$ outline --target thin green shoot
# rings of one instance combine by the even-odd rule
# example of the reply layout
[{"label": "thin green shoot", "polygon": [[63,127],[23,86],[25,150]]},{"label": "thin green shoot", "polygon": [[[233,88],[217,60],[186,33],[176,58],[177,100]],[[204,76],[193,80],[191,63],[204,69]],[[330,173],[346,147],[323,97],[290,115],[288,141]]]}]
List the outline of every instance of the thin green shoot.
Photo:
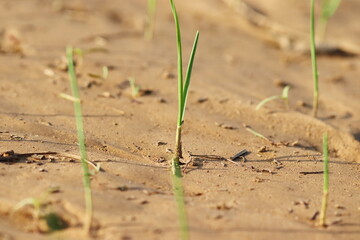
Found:
[{"label": "thin green shoot", "polygon": [[179,220],[181,239],[185,240],[189,239],[189,230],[184,196],[184,192],[181,178],[182,176],[180,165],[180,158],[182,158],[182,149],[181,136],[182,126],[184,122],[184,118],[186,105],[191,78],[192,70],[198,42],[199,36],[199,31],[196,33],[186,73],[185,80],[183,76],[182,51],[182,47],[180,26],[175,4],[173,0],[170,0],[170,3],[174,19],[176,32],[177,51],[178,80],[178,116],[176,134],[176,148],[175,155],[172,160],[172,174],[171,174],[174,193],[177,205]]},{"label": "thin green shoot", "polygon": [[93,215],[93,207],[92,194],[91,187],[90,174],[87,161],[87,154],[85,142],[85,137],[83,123],[83,118],[79,90],[75,70],[73,58],[73,48],[68,47],[66,51],[67,55],[68,67],[68,71],[73,98],[76,100],[74,102],[73,100],[77,131],[78,139],[80,150],[80,158],[83,171],[83,179],[85,198],[86,211],[84,225],[84,230],[88,233],[90,232],[92,223]]},{"label": "thin green shoot", "polygon": [[51,186],[48,190],[39,197],[37,198],[27,198],[22,200],[14,206],[14,211],[16,211],[22,208],[27,205],[29,205],[33,207],[35,211],[34,212],[34,217],[39,219],[42,214],[43,207],[47,204],[46,200],[50,195],[51,194],[59,192],[60,189],[59,186]]},{"label": "thin green shoot", "polygon": [[51,232],[66,229],[67,225],[59,215],[49,210],[49,201],[45,200],[49,197],[50,194],[60,191],[58,186],[54,186],[49,189],[46,193],[42,194],[42,196],[37,198],[28,198],[24,199],[15,205],[14,210],[14,211],[18,211],[22,208],[26,206],[31,206],[33,209],[32,216],[35,221],[39,221],[44,220],[48,228],[48,231]]},{"label": "thin green shoot", "polygon": [[316,54],[315,31],[315,22],[314,13],[315,9],[314,4],[314,0],[311,0],[311,6],[310,13],[311,11],[310,18],[310,42],[311,60],[312,64],[313,80],[314,87],[313,100],[313,117],[317,117],[318,110],[319,94],[318,72],[318,70]]},{"label": "thin green shoot", "polygon": [[88,73],[88,75],[89,77],[103,80],[106,80],[108,76],[109,72],[108,73],[108,68],[107,66],[103,66],[102,68],[102,72],[100,76],[100,74],[90,73]]},{"label": "thin green shoot", "polygon": [[172,161],[174,162],[173,167],[178,166],[179,159],[182,158],[181,130],[184,120],[185,111],[189,88],[190,84],[193,65],[194,59],[196,52],[199,36],[199,32],[196,33],[194,42],[192,50],[190,56],[188,66],[185,77],[185,82],[183,76],[182,53],[182,48],[180,27],[175,5],[173,0],[170,0],[172,10],[174,18],[176,29],[177,48],[178,58],[178,119],[177,123],[176,144],[176,149],[175,156]]},{"label": "thin green shoot", "polygon": [[256,106],[256,110],[258,110],[262,107],[267,103],[274,100],[278,99],[282,99],[284,102],[286,107],[289,108],[289,106],[288,99],[290,86],[286,86],[283,88],[282,95],[277,95],[269,97],[263,100]]},{"label": "thin green shoot", "polygon": [[341,0],[323,0],[322,3],[322,8],[321,15],[319,21],[319,33],[320,39],[322,42],[325,38],[327,27],[329,20],[334,14],[338,8],[341,2]]},{"label": "thin green shoot", "polygon": [[329,189],[329,165],[328,146],[328,137],[326,133],[323,136],[323,161],[324,165],[323,190],[322,204],[321,209],[319,221],[319,225],[323,227],[327,226],[326,225],[326,215],[328,203]]},{"label": "thin green shoot", "polygon": [[146,18],[144,37],[146,38],[144,39],[150,40],[153,38],[155,25],[155,17],[157,0],[148,0],[147,19]]},{"label": "thin green shoot", "polygon": [[244,128],[251,133],[257,137],[261,138],[267,141],[272,142],[272,141],[263,135],[258,132],[254,130],[249,126],[248,125],[244,124]]},{"label": "thin green shoot", "polygon": [[135,79],[132,77],[131,77],[127,80],[129,80],[129,82],[131,90],[132,97],[136,98],[137,97],[140,95],[140,85],[136,84]]},{"label": "thin green shoot", "polygon": [[109,70],[107,66],[103,66],[102,69],[102,79],[104,79],[104,80],[108,78],[109,74]]},{"label": "thin green shoot", "polygon": [[14,211],[17,211],[27,205],[29,205],[33,207],[34,209],[33,216],[35,219],[39,219],[41,215],[41,211],[44,204],[42,200],[39,198],[26,198],[17,203],[14,208]]}]

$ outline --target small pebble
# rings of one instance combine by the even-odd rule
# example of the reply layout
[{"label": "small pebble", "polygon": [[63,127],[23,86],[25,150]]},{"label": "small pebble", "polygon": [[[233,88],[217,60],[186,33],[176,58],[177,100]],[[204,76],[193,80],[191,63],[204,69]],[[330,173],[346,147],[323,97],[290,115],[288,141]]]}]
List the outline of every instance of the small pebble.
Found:
[{"label": "small pebble", "polygon": [[337,204],[335,204],[335,208],[340,209],[345,209],[345,207],[341,205]]},{"label": "small pebble", "polygon": [[147,200],[141,200],[140,203],[142,205],[148,204],[150,202]]},{"label": "small pebble", "polygon": [[160,103],[167,103],[167,100],[163,98],[159,98],[158,101]]},{"label": "small pebble", "polygon": [[164,79],[172,79],[176,77],[176,75],[168,71],[165,71],[162,76]]},{"label": "small pebble", "polygon": [[302,100],[299,100],[295,103],[300,107],[310,107],[310,104],[307,103]]},{"label": "small pebble", "polygon": [[283,88],[288,85],[289,85],[289,84],[285,82],[280,79],[275,79],[277,80],[273,80],[275,81],[273,82],[275,86],[282,88]]},{"label": "small pebble", "polygon": [[266,146],[261,146],[263,147],[260,147],[258,151],[259,153],[262,152],[267,152],[268,150]]},{"label": "small pebble", "polygon": [[130,189],[126,186],[120,186],[116,188],[117,190],[122,191],[127,191]]},{"label": "small pebble", "polygon": [[200,98],[196,101],[199,103],[203,103],[209,100],[207,99],[209,98]]},{"label": "small pebble", "polygon": [[161,146],[166,145],[168,144],[165,142],[159,141],[158,143],[157,141],[157,146]]},{"label": "small pebble", "polygon": [[51,69],[49,68],[45,68],[47,69],[44,69],[43,73],[45,73],[43,74],[49,77],[53,77],[55,74],[55,72]]}]

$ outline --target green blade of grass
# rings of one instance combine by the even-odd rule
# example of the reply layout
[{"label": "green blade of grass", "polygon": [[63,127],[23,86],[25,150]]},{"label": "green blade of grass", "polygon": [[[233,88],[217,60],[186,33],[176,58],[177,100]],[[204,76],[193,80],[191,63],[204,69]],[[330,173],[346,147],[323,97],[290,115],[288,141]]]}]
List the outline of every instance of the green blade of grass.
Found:
[{"label": "green blade of grass", "polygon": [[326,225],[326,213],[328,204],[329,188],[329,165],[328,146],[328,138],[327,134],[323,134],[323,159],[324,167],[323,188],[322,207],[321,205],[320,220],[319,225],[323,227],[327,226]]},{"label": "green blade of grass", "polygon": [[288,99],[289,94],[290,86],[289,87],[288,85],[283,88],[282,96],[280,96],[284,99]]},{"label": "green blade of grass", "polygon": [[341,0],[323,0],[322,7],[322,17],[325,18],[329,18],[334,15],[334,14],[339,6],[341,2]]},{"label": "green blade of grass", "polygon": [[318,108],[319,94],[318,73],[317,61],[316,56],[316,51],[315,34],[315,30],[314,9],[314,0],[311,0],[311,4],[310,25],[310,42],[311,60],[312,64],[313,80],[314,85],[313,104],[313,117],[317,117]]},{"label": "green blade of grass", "polygon": [[103,66],[102,69],[102,75],[101,76],[103,80],[107,79],[109,75],[109,70],[107,66]]},{"label": "green blade of grass", "polygon": [[287,109],[289,110],[290,106],[289,108],[289,94],[290,86],[285,86],[282,93],[282,96],[281,96],[285,103]]},{"label": "green blade of grass", "polygon": [[251,133],[257,137],[261,138],[267,141],[272,142],[272,141],[263,135],[254,130],[249,126],[245,124],[244,123],[244,128]]},{"label": "green blade of grass", "polygon": [[155,16],[157,0],[148,0],[148,4],[147,15],[145,32],[144,34],[146,39],[150,40],[153,38],[154,32],[155,20]]},{"label": "green blade of grass", "polygon": [[320,18],[319,31],[319,35],[321,40],[323,40],[325,39],[326,31],[329,19],[333,16],[339,6],[341,2],[341,0],[323,0],[322,3],[322,9]]},{"label": "green blade of grass", "polygon": [[135,98],[139,96],[140,88],[140,86],[136,84],[135,79],[136,78],[130,77],[128,78],[131,90],[132,96],[133,97]]},{"label": "green blade of grass", "polygon": [[184,120],[185,111],[188,93],[191,77],[193,66],[195,55],[196,53],[199,36],[199,31],[197,31],[195,37],[192,50],[190,56],[187,70],[185,78],[184,88],[183,93],[184,95],[182,101],[182,105],[181,122],[185,121]]},{"label": "green blade of grass", "polygon": [[267,103],[274,100],[282,98],[281,96],[275,95],[277,96],[272,96],[267,98],[263,100],[257,105],[255,109],[258,110],[262,107]]},{"label": "green blade of grass", "polygon": [[14,210],[16,211],[23,207],[27,205],[31,205],[34,209],[34,217],[36,218],[40,218],[40,212],[42,204],[43,204],[41,200],[37,198],[28,198],[24,199],[15,205]]},{"label": "green blade of grass", "polygon": [[289,87],[288,85],[283,88],[282,94],[281,96],[277,95],[269,97],[263,100],[258,104],[257,105],[255,109],[258,110],[262,107],[267,103],[274,100],[279,99],[283,99],[287,108],[289,108],[288,99],[289,92],[290,86]]},{"label": "green blade of grass", "polygon": [[178,126],[182,126],[182,111],[183,105],[182,107],[183,100],[182,102],[183,96],[183,76],[182,55],[182,49],[181,34],[179,22],[175,4],[173,0],[170,0],[170,2],[174,19],[176,30],[177,50],[178,58],[177,56],[178,62],[178,102],[179,106],[178,119]]},{"label": "green blade of grass", "polygon": [[[85,141],[85,137],[83,123],[83,118],[81,106],[81,101],[73,101],[74,108],[78,139],[80,149],[81,163],[83,171],[83,180],[85,196],[86,213],[85,217],[84,228],[87,233],[89,233],[91,228],[93,212],[92,193],[91,189],[90,174],[89,169],[87,163],[87,155]],[[74,99],[80,99],[80,95],[75,71],[73,57],[73,48],[68,47],[66,51],[67,55],[68,67],[68,71],[72,92]]]},{"label": "green blade of grass", "polygon": [[176,134],[176,150],[175,155],[172,160],[172,168],[171,174],[173,189],[177,207],[179,224],[180,226],[180,235],[182,240],[189,240],[189,232],[184,193],[181,177],[182,177],[180,163],[179,161],[182,156],[182,152],[181,135],[187,97],[190,83],[193,64],[198,42],[199,35],[198,31],[196,34],[191,54],[190,55],[188,66],[186,74],[185,85],[184,84],[182,64],[182,48],[181,39],[180,26],[176,9],[174,1],[170,0],[171,7],[174,18],[176,30],[177,49],[178,57],[178,116]]}]

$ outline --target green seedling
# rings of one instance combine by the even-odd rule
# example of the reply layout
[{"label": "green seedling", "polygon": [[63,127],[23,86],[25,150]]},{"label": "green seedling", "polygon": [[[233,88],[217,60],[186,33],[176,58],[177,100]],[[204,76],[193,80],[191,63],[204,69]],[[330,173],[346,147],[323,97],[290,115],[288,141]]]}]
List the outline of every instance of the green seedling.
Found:
[{"label": "green seedling", "polygon": [[127,80],[129,80],[129,82],[131,90],[132,97],[136,98],[137,97],[140,95],[140,85],[136,84],[135,79],[132,77],[131,77]]},{"label": "green seedling", "polygon": [[77,130],[78,139],[80,150],[80,157],[83,173],[83,180],[85,196],[86,211],[84,224],[84,228],[87,233],[89,233],[92,224],[93,212],[92,194],[91,187],[90,174],[88,166],[86,146],[85,143],[85,137],[83,123],[83,118],[79,90],[75,70],[73,58],[73,48],[68,47],[66,51],[67,55],[68,67],[68,71],[72,93],[72,99],[68,99],[73,102],[74,106],[75,117]]},{"label": "green seedling", "polygon": [[[180,27],[175,5],[173,0],[170,0],[172,10],[174,18],[176,29],[177,48],[178,58],[178,116],[176,136],[176,147],[175,156],[173,159],[173,163],[174,175],[176,169],[179,165],[179,159],[182,158],[182,149],[181,134],[182,126],[184,122],[184,118],[186,105],[191,78],[192,69],[198,41],[199,37],[199,32],[197,32],[195,38],[191,54],[189,60],[188,66],[185,77],[185,82],[183,77],[182,54],[182,48]],[[181,173],[176,175],[181,176]]]},{"label": "green seedling", "polygon": [[107,66],[103,66],[102,69],[102,79],[104,79],[104,80],[108,78],[109,72],[109,70]]},{"label": "green seedling", "polygon": [[147,19],[146,19],[144,36],[147,40],[151,40],[153,38],[155,25],[155,17],[157,0],[148,0]]},{"label": "green seedling", "polygon": [[311,0],[311,6],[310,13],[311,11],[310,18],[310,42],[311,60],[312,64],[313,80],[314,87],[313,102],[313,117],[317,117],[318,108],[319,96],[319,90],[318,75],[318,71],[316,53],[315,32],[315,22],[314,13],[315,9],[314,4],[314,0]]},{"label": "green seedling", "polygon": [[184,122],[184,117],[186,104],[191,77],[194,59],[196,52],[199,36],[199,32],[196,33],[194,42],[193,47],[191,52],[187,69],[185,77],[185,82],[183,77],[182,54],[182,48],[180,26],[175,4],[173,0],[170,0],[170,3],[174,19],[175,24],[176,32],[178,63],[178,115],[176,135],[176,146],[175,155],[172,160],[172,175],[171,173],[174,194],[176,200],[179,219],[181,239],[185,240],[189,238],[189,234],[186,210],[185,206],[184,193],[181,178],[182,177],[180,165],[180,158],[182,158],[182,153],[181,134],[182,126]]},{"label": "green seedling", "polygon": [[334,14],[338,8],[341,2],[341,0],[323,0],[322,3],[322,8],[321,15],[319,21],[319,35],[322,42],[325,38],[328,22],[329,20]]},{"label": "green seedling", "polygon": [[46,200],[49,196],[51,194],[59,191],[59,187],[52,187],[44,194],[41,197],[37,198],[28,198],[24,199],[17,204],[14,208],[14,211],[18,211],[26,206],[30,206],[32,207],[34,211],[32,212],[33,218],[35,221],[39,221],[44,220],[46,223],[49,232],[57,231],[65,229],[67,225],[58,214],[55,213],[50,211],[48,206],[49,202]]},{"label": "green seedling", "polygon": [[263,135],[254,130],[249,126],[245,124],[244,123],[244,128],[251,133],[257,137],[261,138],[267,141],[272,142],[272,141]]},{"label": "green seedling", "polygon": [[326,215],[328,203],[329,191],[329,166],[328,147],[328,138],[327,134],[323,134],[323,161],[324,165],[323,190],[322,204],[321,209],[319,223],[320,226],[325,227],[326,225]]},{"label": "green seedling", "polygon": [[291,86],[286,86],[283,88],[282,95],[277,95],[269,97],[263,100],[256,106],[256,110],[258,110],[267,103],[274,100],[278,99],[282,99],[284,102],[286,107],[289,108],[288,99],[288,95],[290,87]]},{"label": "green seedling", "polygon": [[43,200],[39,198],[26,198],[21,201],[14,207],[14,211],[17,211],[24,207],[28,205],[32,206],[34,210],[33,215],[34,219],[40,219],[42,209],[45,204]]},{"label": "green seedling", "polygon": [[106,80],[108,77],[109,73],[108,68],[107,66],[103,66],[102,69],[102,74],[100,75],[101,74],[88,73],[88,76],[92,78],[98,78],[96,79]]}]

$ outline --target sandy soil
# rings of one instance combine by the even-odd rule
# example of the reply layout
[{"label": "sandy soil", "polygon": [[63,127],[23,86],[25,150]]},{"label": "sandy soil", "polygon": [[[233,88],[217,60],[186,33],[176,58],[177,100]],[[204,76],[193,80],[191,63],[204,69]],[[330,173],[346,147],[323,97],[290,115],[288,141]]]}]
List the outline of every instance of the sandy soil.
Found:
[{"label": "sandy soil", "polygon": [[[319,59],[320,83],[320,108],[318,120],[311,116],[312,92],[311,66],[308,50],[308,17],[309,1],[249,0],[246,5],[230,0],[177,1],[182,27],[184,57],[188,56],[196,29],[201,32],[184,126],[183,139],[184,152],[229,157],[245,148],[251,152],[246,161],[236,164],[213,160],[202,161],[199,166],[191,166],[183,178],[192,239],[360,239],[360,197],[359,193],[360,133],[360,74],[358,13],[360,2],[356,0],[344,1],[329,26],[326,42],[335,53],[324,51]],[[89,239],[81,232],[84,209],[81,173],[72,104],[59,97],[60,92],[70,94],[69,83],[63,60],[66,46],[70,45],[84,49],[96,48],[104,51],[87,54],[78,68],[90,161],[100,162],[103,170],[92,177],[95,205],[93,239],[179,239],[175,202],[172,194],[168,164],[174,144],[177,110],[176,51],[174,26],[168,1],[160,0],[157,13],[155,37],[152,41],[144,40],[143,33],[147,1],[76,0],[70,1],[29,0],[24,1],[2,0],[0,6],[1,53],[0,58],[0,152],[13,151],[18,154],[49,152],[58,153],[27,155],[9,161],[3,156],[0,163],[0,239]],[[321,141],[324,132],[329,132],[331,156],[330,171],[330,198],[327,229],[317,228],[311,219],[320,208],[322,189],[322,174],[302,174],[322,170]],[[58,214],[69,226],[64,230],[48,234],[44,222],[34,218],[34,209],[28,206],[14,212],[14,207],[25,198],[41,198],[47,205],[45,210]],[[254,107],[264,98],[281,93],[283,84],[290,85],[290,106],[287,110],[281,101],[273,101],[257,112]],[[126,80],[133,76],[141,88],[151,90],[151,94],[133,99]],[[90,74],[100,74],[102,66],[110,67],[109,77],[105,80],[94,78]],[[272,142],[254,136],[244,128],[244,124],[268,137]],[[49,187],[59,187],[57,193],[46,195]]]}]

